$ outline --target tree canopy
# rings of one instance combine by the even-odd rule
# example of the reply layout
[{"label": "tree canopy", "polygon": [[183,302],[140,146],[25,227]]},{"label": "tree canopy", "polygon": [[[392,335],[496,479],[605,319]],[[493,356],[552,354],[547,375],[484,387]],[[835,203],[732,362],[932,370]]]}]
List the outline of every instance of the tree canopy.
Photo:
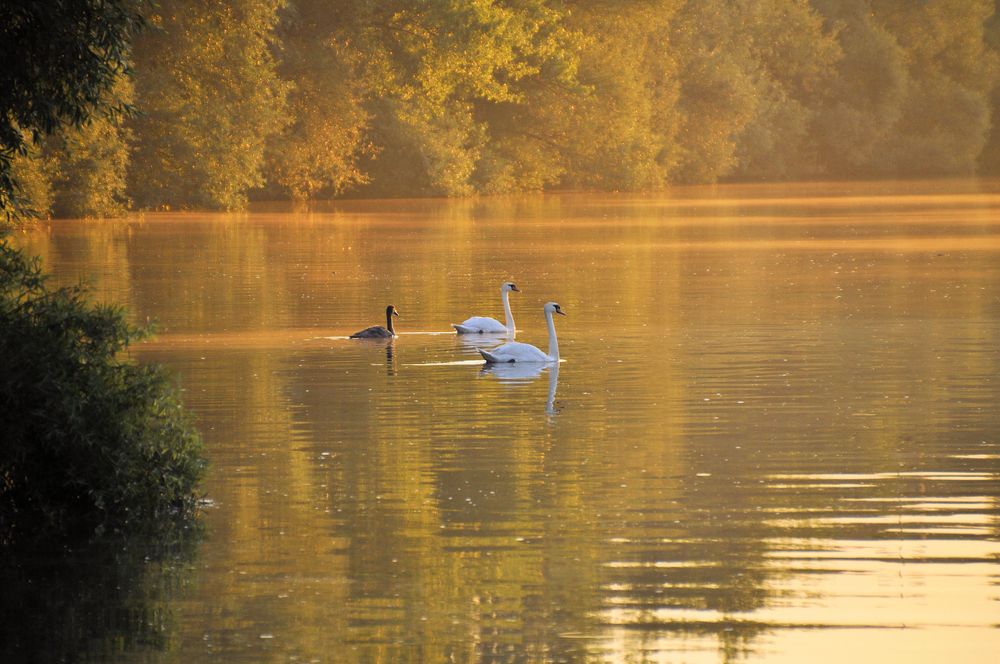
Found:
[{"label": "tree canopy", "polygon": [[[5,168],[19,155],[17,171],[40,201],[63,214],[103,214],[132,204],[141,208],[240,208],[251,198],[460,195],[552,189],[655,190],[680,182],[971,174],[997,171],[998,48],[997,0],[943,0],[926,4],[897,0],[565,0],[233,0],[211,3],[163,0],[119,19],[129,39],[143,18],[151,27],[133,43],[134,85],[119,82],[115,99],[134,102],[137,116],[27,151],[24,118],[8,123]],[[129,59],[127,48],[107,48],[104,79],[122,79]]]},{"label": "tree canopy", "polygon": [[147,8],[141,0],[53,0],[49,2],[10,0],[0,4],[0,85],[0,209],[9,216],[31,203],[24,199],[13,171],[15,161],[24,157],[47,136],[67,127],[78,130],[90,124],[96,115],[115,120],[127,108],[125,100],[114,96],[117,82],[128,72],[128,55],[132,39],[144,23],[143,13]]}]

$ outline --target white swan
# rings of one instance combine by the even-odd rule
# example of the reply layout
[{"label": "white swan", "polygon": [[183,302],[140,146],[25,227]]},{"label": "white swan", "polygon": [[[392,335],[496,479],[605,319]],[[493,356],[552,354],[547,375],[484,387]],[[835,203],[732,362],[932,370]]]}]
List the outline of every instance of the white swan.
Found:
[{"label": "white swan", "polygon": [[565,315],[558,303],[549,302],[544,305],[543,310],[547,324],[549,339],[549,351],[547,355],[535,346],[519,342],[509,342],[488,351],[482,349],[478,350],[487,363],[527,362],[536,363],[557,363],[559,359],[559,352],[553,318],[553,314]]},{"label": "white swan", "polygon": [[509,302],[509,291],[520,292],[519,288],[512,282],[504,282],[501,286],[501,297],[505,315],[506,325],[493,318],[477,316],[469,318],[460,324],[452,324],[458,334],[487,333],[512,333],[516,330]]}]

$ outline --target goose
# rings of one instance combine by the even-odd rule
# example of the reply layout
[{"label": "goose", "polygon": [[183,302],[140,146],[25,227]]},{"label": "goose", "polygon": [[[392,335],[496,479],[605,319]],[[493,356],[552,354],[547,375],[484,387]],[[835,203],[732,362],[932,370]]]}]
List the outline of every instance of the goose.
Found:
[{"label": "goose", "polygon": [[352,339],[383,339],[391,338],[395,336],[392,317],[400,315],[393,305],[389,305],[386,309],[386,326],[373,326],[350,335]]},{"label": "goose", "polygon": [[481,355],[487,363],[529,362],[536,363],[557,363],[559,359],[559,351],[553,318],[553,314],[567,315],[561,310],[559,303],[549,302],[544,305],[543,310],[548,327],[549,343],[549,354],[544,353],[536,347],[529,344],[518,342],[508,342],[488,351],[479,349]]},{"label": "goose", "polygon": [[501,286],[501,297],[505,315],[506,325],[493,318],[477,316],[469,318],[460,324],[452,324],[458,334],[489,333],[515,333],[515,326],[508,298],[509,291],[520,292],[519,288],[512,282],[504,282]]}]

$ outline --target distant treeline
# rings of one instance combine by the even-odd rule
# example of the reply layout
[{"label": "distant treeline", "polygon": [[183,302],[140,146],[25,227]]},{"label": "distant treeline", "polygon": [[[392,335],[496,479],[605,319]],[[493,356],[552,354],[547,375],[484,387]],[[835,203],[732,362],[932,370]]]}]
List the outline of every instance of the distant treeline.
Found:
[{"label": "distant treeline", "polygon": [[754,180],[931,176],[1000,172],[1000,57],[999,0],[283,0],[161,0],[148,6],[147,28],[133,46],[134,75],[120,80],[113,95],[137,109],[130,118],[107,118],[56,136],[16,163],[16,171],[37,210],[61,216],[108,216],[130,208],[240,209],[250,199],[457,195],[550,189],[653,190],[678,182],[711,182],[721,178]]}]

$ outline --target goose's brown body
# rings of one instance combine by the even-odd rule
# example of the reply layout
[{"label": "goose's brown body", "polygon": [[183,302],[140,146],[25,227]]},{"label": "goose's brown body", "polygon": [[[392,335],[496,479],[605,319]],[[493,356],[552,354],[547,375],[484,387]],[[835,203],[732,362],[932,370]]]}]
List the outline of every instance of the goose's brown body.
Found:
[{"label": "goose's brown body", "polygon": [[392,317],[399,316],[393,305],[389,305],[386,309],[386,326],[373,326],[350,335],[351,339],[370,339],[391,338],[395,336]]}]

